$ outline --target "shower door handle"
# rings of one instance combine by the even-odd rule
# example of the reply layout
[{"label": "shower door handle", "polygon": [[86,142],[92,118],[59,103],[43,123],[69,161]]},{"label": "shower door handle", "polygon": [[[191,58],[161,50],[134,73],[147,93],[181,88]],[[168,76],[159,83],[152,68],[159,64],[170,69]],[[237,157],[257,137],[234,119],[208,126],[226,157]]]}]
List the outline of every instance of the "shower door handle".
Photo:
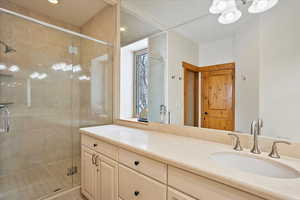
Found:
[{"label": "shower door handle", "polygon": [[1,110],[2,115],[2,119],[3,129],[0,131],[4,133],[9,133],[10,129],[10,113],[7,106],[3,106],[0,108]]}]

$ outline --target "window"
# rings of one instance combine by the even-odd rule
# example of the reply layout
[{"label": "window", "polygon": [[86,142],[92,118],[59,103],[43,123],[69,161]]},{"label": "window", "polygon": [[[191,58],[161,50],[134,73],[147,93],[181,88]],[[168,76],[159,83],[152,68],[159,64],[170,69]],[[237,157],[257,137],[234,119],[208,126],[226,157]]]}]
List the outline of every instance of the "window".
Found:
[{"label": "window", "polygon": [[143,110],[144,111],[148,110],[148,88],[149,84],[148,79],[149,70],[148,57],[148,51],[149,50],[145,49],[144,50],[140,50],[135,52],[135,62],[134,71],[135,75],[134,84],[134,113],[137,118],[140,114]]}]

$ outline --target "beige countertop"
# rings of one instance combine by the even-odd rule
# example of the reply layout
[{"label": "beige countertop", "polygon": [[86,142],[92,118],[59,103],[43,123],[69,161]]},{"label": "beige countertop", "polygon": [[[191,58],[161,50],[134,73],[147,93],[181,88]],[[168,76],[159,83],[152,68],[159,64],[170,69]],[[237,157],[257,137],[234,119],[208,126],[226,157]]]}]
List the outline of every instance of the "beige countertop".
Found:
[{"label": "beige countertop", "polygon": [[[211,179],[271,200],[300,200],[300,178],[294,179],[283,179],[267,177],[248,173],[231,168],[225,168],[219,165],[209,157],[214,153],[221,152],[232,152],[240,154],[250,154],[246,148],[243,152],[232,151],[232,146],[202,140],[170,134],[162,133],[154,131],[149,131],[116,125],[101,126],[85,128],[80,129],[81,133],[86,134],[118,146],[144,155],[160,161],[189,171]],[[300,160],[293,158],[283,157],[275,161],[289,166],[300,172]],[[258,156],[269,159],[266,153]]]}]

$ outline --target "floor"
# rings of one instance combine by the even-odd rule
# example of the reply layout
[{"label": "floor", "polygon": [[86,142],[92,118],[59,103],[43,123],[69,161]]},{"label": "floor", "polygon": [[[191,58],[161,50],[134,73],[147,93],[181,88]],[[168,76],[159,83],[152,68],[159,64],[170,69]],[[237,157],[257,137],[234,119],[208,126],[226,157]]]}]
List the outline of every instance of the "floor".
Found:
[{"label": "floor", "polygon": [[[79,185],[80,181],[80,177],[78,173],[73,176],[67,176],[67,168],[72,162],[69,160],[63,160],[55,163],[51,163],[47,165],[31,169],[24,170],[14,174],[6,176],[0,177],[0,200],[34,200],[50,194],[54,194],[56,189],[67,189],[72,187],[72,185]],[[80,159],[76,159],[76,166],[80,167],[79,160]],[[74,200],[81,199],[79,195],[77,198],[75,194]]]},{"label": "floor", "polygon": [[52,199],[53,200],[88,200],[83,196],[81,195],[80,190],[76,190],[71,192],[70,192],[62,196]]}]

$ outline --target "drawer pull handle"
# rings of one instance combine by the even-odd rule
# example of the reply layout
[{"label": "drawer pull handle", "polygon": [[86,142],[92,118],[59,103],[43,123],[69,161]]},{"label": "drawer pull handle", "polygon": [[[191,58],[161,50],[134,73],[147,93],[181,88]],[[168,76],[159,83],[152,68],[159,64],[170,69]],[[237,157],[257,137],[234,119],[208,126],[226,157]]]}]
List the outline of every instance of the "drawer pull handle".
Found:
[{"label": "drawer pull handle", "polygon": [[134,165],[137,166],[141,163],[138,161],[134,161]]},{"label": "drawer pull handle", "polygon": [[137,196],[141,193],[139,191],[135,191],[134,194],[136,196]]},{"label": "drawer pull handle", "polygon": [[97,147],[99,145],[97,144],[93,144],[93,147]]}]

